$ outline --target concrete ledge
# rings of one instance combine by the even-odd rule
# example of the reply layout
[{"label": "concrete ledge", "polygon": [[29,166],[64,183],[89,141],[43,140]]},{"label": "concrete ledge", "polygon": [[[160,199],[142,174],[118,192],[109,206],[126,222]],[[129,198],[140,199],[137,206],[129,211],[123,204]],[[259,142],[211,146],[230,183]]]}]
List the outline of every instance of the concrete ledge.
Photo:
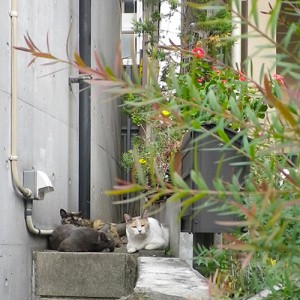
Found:
[{"label": "concrete ledge", "polygon": [[129,254],[120,250],[120,252],[108,253],[68,253],[53,251],[39,251],[33,253],[33,289],[34,299],[39,300],[65,300],[69,299],[84,300],[93,299],[97,300],[110,299],[117,299],[138,300],[142,299],[155,300],[179,300],[183,299],[196,300],[204,300],[209,299],[208,294],[208,287],[206,283],[206,279],[188,265],[185,261],[175,258],[159,257],[165,252],[157,250],[150,251],[144,250],[134,254]]},{"label": "concrete ledge", "polygon": [[67,253],[52,251],[33,252],[34,270],[34,293],[37,299],[46,299],[55,297],[59,299],[71,297],[78,299],[86,299],[90,298],[103,299],[116,299],[129,294],[133,291],[135,285],[137,273],[137,263],[138,255],[130,255],[126,253]]},{"label": "concrete ledge", "polygon": [[164,300],[177,300],[181,299],[198,300],[202,300],[209,299],[208,287],[205,278],[193,269],[185,262],[178,258],[146,257],[140,257],[138,260],[138,279],[133,294],[123,299],[141,299],[138,297],[143,297],[143,299]]}]

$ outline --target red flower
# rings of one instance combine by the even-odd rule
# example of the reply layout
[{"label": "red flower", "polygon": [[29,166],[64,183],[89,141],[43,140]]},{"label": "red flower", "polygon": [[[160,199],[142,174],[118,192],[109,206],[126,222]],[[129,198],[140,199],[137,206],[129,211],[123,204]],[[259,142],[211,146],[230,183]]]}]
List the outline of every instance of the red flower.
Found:
[{"label": "red flower", "polygon": [[246,78],[243,72],[240,71],[238,72],[239,76],[239,80],[242,81],[246,81]]},{"label": "red flower", "polygon": [[273,77],[278,83],[279,85],[283,85],[284,83],[284,77],[278,74],[274,74]]},{"label": "red flower", "polygon": [[197,81],[198,83],[202,83],[204,80],[204,78],[198,78]]},{"label": "red flower", "polygon": [[194,57],[201,59],[202,58],[205,56],[205,52],[202,48],[198,47],[194,48],[192,50]]},{"label": "red flower", "polygon": [[221,80],[224,85],[227,81],[228,80]]},{"label": "red flower", "polygon": [[214,66],[212,66],[212,70],[216,72],[218,75],[220,72],[221,71]]}]

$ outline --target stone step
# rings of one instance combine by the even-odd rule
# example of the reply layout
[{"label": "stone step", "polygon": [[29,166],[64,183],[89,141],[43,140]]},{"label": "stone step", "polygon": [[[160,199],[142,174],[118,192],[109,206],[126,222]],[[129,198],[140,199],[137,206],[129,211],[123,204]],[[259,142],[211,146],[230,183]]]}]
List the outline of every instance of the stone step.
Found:
[{"label": "stone step", "polygon": [[33,299],[38,300],[94,300],[123,299],[134,300],[138,299],[159,300],[178,300],[176,299],[202,300],[209,299],[208,294],[208,288],[205,278],[188,265],[186,262],[178,258],[161,257],[165,255],[163,250],[142,250],[134,254],[128,254],[124,248],[112,253],[86,253],[88,252],[77,253],[50,251],[38,251],[33,253]]},{"label": "stone step", "polygon": [[209,290],[206,279],[200,274],[189,266],[186,262],[178,258],[154,257],[140,257],[138,260],[138,279],[134,291],[131,295],[122,298],[122,300],[138,300],[142,299],[153,300],[180,300],[184,299],[195,300],[206,300],[211,299],[209,296]]},{"label": "stone step", "polygon": [[138,256],[148,256],[153,257],[164,256],[164,250],[151,250],[153,251],[142,250],[138,253],[128,254],[125,247],[121,248],[116,248],[116,252],[110,253],[106,252],[102,253],[89,253],[85,252],[79,253],[72,252],[44,251],[37,251],[33,253],[33,294],[36,300],[53,300],[74,299],[79,300],[94,299],[117,299],[132,293],[137,279],[138,261]]},{"label": "stone step", "polygon": [[132,292],[136,283],[137,271],[137,263],[138,255],[134,254],[121,253],[89,253],[85,252],[79,253],[74,253],[50,251],[41,251],[33,253],[34,269],[34,279],[33,283],[35,300],[58,299],[75,299],[79,300],[88,299],[117,299]]}]

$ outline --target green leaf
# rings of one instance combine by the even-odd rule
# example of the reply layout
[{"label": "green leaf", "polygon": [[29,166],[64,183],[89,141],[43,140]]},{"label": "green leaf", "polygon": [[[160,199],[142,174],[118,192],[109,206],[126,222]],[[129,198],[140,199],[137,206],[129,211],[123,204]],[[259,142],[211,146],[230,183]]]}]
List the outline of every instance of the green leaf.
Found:
[{"label": "green leaf", "polygon": [[288,28],[288,31],[285,33],[285,37],[283,38],[282,43],[283,47],[287,48],[289,46],[291,39],[297,28],[295,23],[291,23]]},{"label": "green leaf", "polygon": [[115,190],[113,190],[105,191],[105,194],[109,196],[123,195],[128,193],[132,193],[139,192],[143,190],[144,190],[144,188],[140,186],[136,185],[134,185],[126,188],[126,186],[121,189],[117,187]]},{"label": "green leaf", "polygon": [[248,117],[249,121],[256,125],[259,125],[259,121],[255,113],[250,107],[247,107],[245,108],[247,119]]},{"label": "green leaf", "polygon": [[209,104],[212,110],[219,113],[222,112],[222,108],[219,102],[215,96],[215,95],[211,97],[210,98]]},{"label": "green leaf", "polygon": [[115,78],[113,71],[108,67],[105,67],[105,70],[108,76],[109,74],[110,78]]},{"label": "green leaf", "polygon": [[254,19],[255,24],[258,28],[259,22],[258,13],[257,4],[258,0],[252,0],[251,5],[251,7],[250,16],[252,16]]},{"label": "green leaf", "polygon": [[170,197],[166,200],[169,202],[176,202],[180,200],[189,194],[189,192],[187,191],[180,191],[182,192],[175,193]]},{"label": "green leaf", "polygon": [[85,63],[84,62],[81,58],[79,54],[75,52],[74,55],[74,60],[77,65],[81,67],[86,67]]},{"label": "green leaf", "polygon": [[274,40],[276,36],[277,23],[278,23],[279,14],[281,10],[281,1],[283,0],[276,0],[275,6],[273,6],[271,12],[269,20],[268,19],[267,29],[270,29],[271,31],[271,35]]},{"label": "green leaf", "polygon": [[260,70],[259,83],[262,84],[264,73],[265,75],[265,63],[263,63]]},{"label": "green leaf", "polygon": [[[242,113],[239,108],[237,102],[238,104],[239,99],[235,99],[234,97],[230,97],[229,101],[230,107],[230,109],[232,113],[237,119],[241,119],[243,118]],[[239,95],[238,97],[240,97]]]},{"label": "green leaf", "polygon": [[232,8],[237,10],[234,12],[239,13],[241,12],[240,3],[242,1],[238,0],[234,0],[234,5],[236,6]]},{"label": "green leaf", "polygon": [[189,187],[179,174],[176,172],[172,172],[171,176],[173,184],[177,187],[187,190],[191,189]]},{"label": "green leaf", "polygon": [[194,203],[195,203],[203,198],[207,195],[207,192],[201,192],[197,194],[191,197],[190,197],[182,202],[183,207],[179,215],[179,218],[183,217],[189,207]]},{"label": "green leaf", "polygon": [[119,201],[113,201],[114,206],[115,205],[119,205],[119,204],[123,205],[124,204],[131,203],[145,199],[146,195],[146,194],[141,193],[134,197],[127,199],[123,199]]},{"label": "green leaf", "polygon": [[154,196],[151,196],[150,200],[149,200],[145,203],[144,208],[146,208],[150,206],[158,200],[163,196],[165,195],[165,192],[164,191],[156,193]]},{"label": "green leaf", "polygon": [[206,96],[205,100],[208,100],[209,104],[212,100],[214,102],[218,102],[218,101],[215,94],[213,89],[211,88],[209,88],[209,90]]},{"label": "green leaf", "polygon": [[209,189],[202,176],[203,175],[199,174],[201,173],[194,170],[191,170],[190,175],[192,180],[196,185],[199,190],[209,190]]},{"label": "green leaf", "polygon": [[224,143],[226,143],[230,142],[230,140],[228,136],[225,132],[224,129],[218,129],[217,132],[218,136],[221,138]]},{"label": "green leaf", "polygon": [[248,138],[245,136],[243,136],[243,147],[245,151],[245,152],[249,154],[249,147],[250,149]]}]

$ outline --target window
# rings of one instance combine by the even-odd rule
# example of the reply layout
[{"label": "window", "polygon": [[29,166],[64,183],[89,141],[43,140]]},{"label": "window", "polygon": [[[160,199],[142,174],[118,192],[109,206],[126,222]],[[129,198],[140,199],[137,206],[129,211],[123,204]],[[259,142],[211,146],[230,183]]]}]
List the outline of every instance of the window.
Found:
[{"label": "window", "polygon": [[137,5],[136,0],[124,0],[124,13],[136,13],[136,11]]},{"label": "window", "polygon": [[127,58],[131,57],[131,54],[136,52],[135,45],[135,37],[133,33],[123,33],[122,36],[122,58]]}]

